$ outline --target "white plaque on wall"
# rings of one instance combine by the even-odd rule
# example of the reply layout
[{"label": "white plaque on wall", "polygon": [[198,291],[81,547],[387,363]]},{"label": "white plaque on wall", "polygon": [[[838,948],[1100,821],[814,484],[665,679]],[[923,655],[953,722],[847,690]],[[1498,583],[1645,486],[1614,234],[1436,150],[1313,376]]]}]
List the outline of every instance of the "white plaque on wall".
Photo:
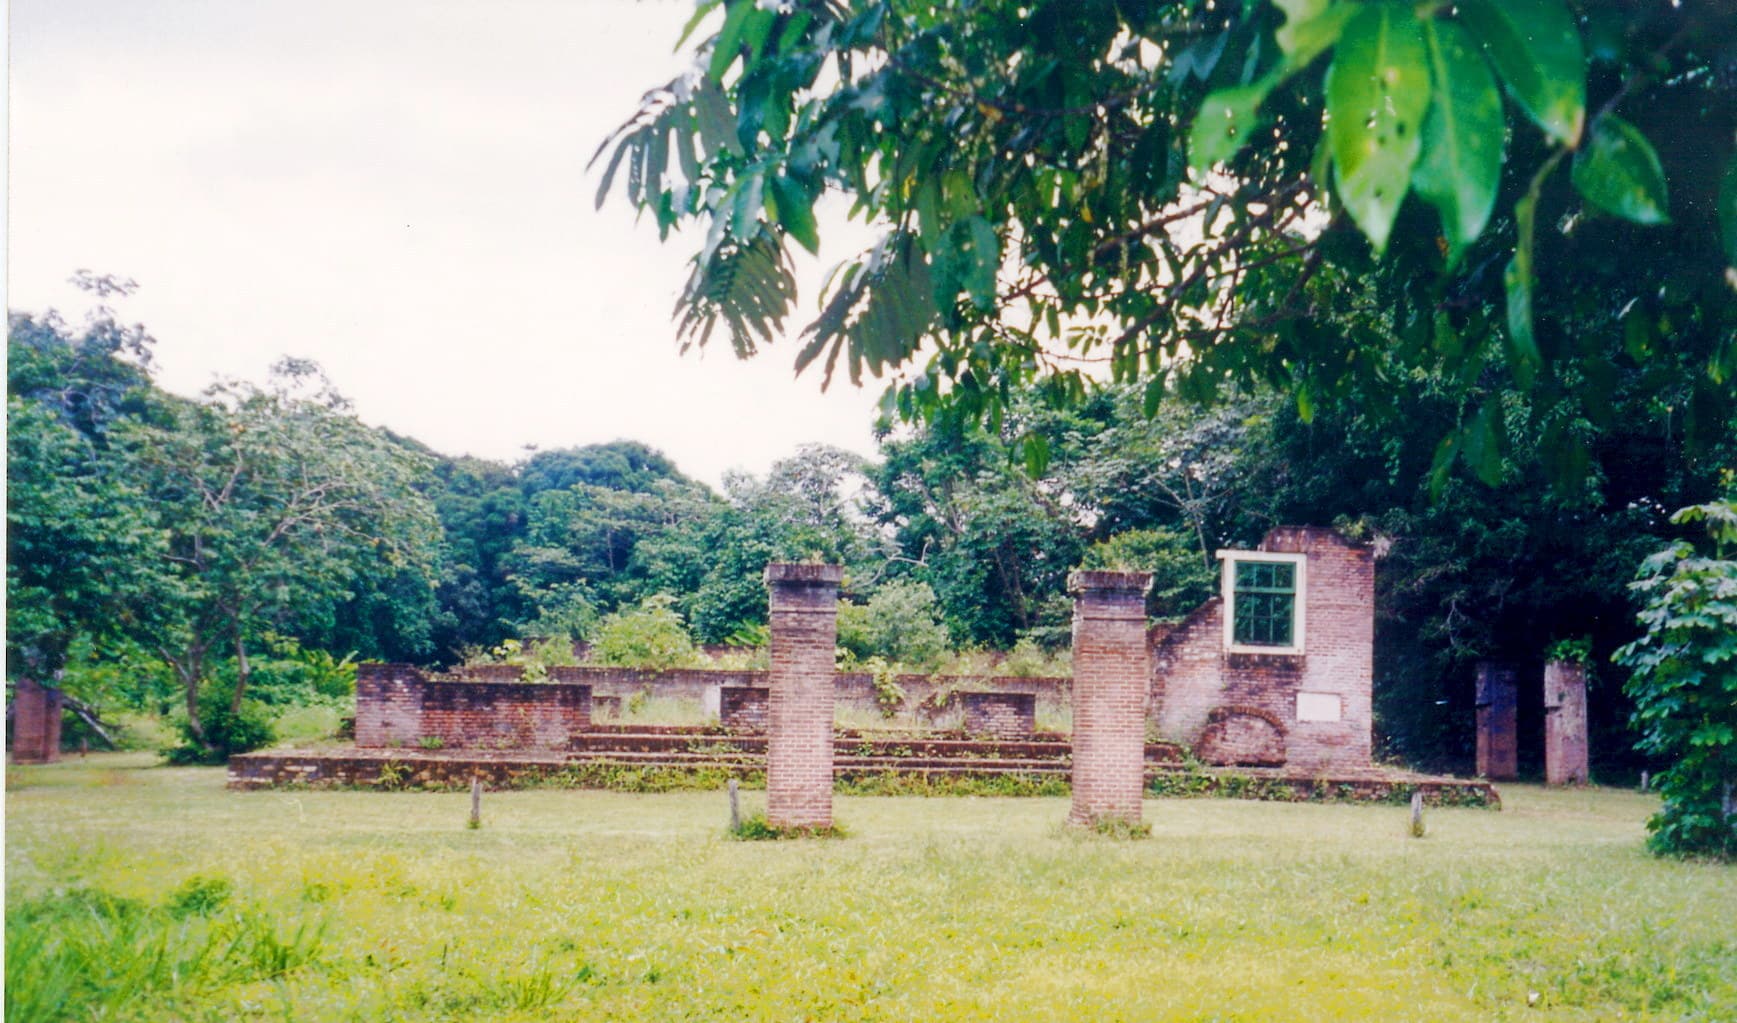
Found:
[{"label": "white plaque on wall", "polygon": [[1342,720],[1342,708],[1341,697],[1335,694],[1303,692],[1298,692],[1297,697],[1297,706],[1296,719],[1300,722],[1337,722]]}]

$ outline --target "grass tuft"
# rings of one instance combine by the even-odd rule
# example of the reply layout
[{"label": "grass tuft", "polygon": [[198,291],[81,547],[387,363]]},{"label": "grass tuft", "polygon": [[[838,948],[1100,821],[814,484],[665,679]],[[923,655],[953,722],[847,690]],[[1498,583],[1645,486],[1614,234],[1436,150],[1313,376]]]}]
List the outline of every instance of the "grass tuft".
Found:
[{"label": "grass tuft", "polygon": [[835,824],[823,826],[778,826],[771,824],[762,812],[745,816],[736,826],[727,830],[731,838],[746,841],[773,841],[793,839],[830,839],[847,837],[848,833],[842,826]]}]

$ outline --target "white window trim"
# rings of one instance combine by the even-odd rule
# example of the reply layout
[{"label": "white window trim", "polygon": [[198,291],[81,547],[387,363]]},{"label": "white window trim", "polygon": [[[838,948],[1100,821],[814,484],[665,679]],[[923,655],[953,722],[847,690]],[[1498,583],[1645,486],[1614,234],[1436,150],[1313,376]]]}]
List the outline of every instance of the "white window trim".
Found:
[{"label": "white window trim", "polygon": [[[1221,594],[1224,611],[1223,636],[1225,649],[1232,653],[1292,656],[1303,655],[1306,646],[1307,570],[1308,555],[1299,553],[1279,553],[1239,550],[1218,550],[1215,555],[1221,562]],[[1279,646],[1238,644],[1234,640],[1235,602],[1235,564],[1240,561],[1287,562],[1295,565],[1296,599],[1294,605],[1293,646]]]}]

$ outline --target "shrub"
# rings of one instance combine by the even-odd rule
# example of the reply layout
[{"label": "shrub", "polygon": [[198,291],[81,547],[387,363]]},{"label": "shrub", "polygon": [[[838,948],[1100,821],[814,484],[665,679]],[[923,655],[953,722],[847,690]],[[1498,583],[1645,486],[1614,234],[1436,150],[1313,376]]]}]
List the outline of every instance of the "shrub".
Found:
[{"label": "shrub", "polygon": [[938,601],[932,589],[925,583],[906,580],[885,584],[863,605],[840,602],[838,623],[838,645],[860,662],[875,657],[920,671],[932,671],[944,661],[949,652],[949,635],[940,618]]},{"label": "shrub", "polygon": [[257,701],[244,699],[239,710],[232,709],[232,691],[223,686],[208,684],[199,696],[199,711],[205,734],[206,746],[200,744],[186,721],[179,723],[185,740],[179,745],[162,752],[169,763],[179,765],[223,763],[230,755],[266,747],[276,740],[270,709]]},{"label": "shrub", "polygon": [[1737,662],[1737,561],[1726,558],[1727,548],[1737,544],[1737,502],[1725,501],[1682,509],[1671,518],[1674,523],[1704,522],[1712,539],[1712,557],[1701,555],[1691,544],[1680,541],[1644,560],[1633,588],[1646,602],[1637,617],[1645,635],[1615,652],[1614,659],[1634,671],[1625,687],[1636,708],[1630,723],[1641,732],[1638,748],[1669,760],[1669,767],[1657,777],[1663,807],[1649,822],[1649,846],[1658,853],[1737,859]]},{"label": "shrub", "polygon": [[1197,542],[1182,531],[1168,528],[1125,531],[1096,544],[1087,550],[1080,567],[1084,569],[1151,572],[1153,577],[1147,608],[1157,617],[1175,619],[1187,614],[1214,594],[1217,571],[1207,563]]},{"label": "shrub", "polygon": [[645,599],[637,608],[619,611],[604,618],[600,624],[591,651],[591,659],[600,664],[652,670],[695,666],[699,660],[699,654],[680,614],[674,610],[674,598],[664,593]]}]

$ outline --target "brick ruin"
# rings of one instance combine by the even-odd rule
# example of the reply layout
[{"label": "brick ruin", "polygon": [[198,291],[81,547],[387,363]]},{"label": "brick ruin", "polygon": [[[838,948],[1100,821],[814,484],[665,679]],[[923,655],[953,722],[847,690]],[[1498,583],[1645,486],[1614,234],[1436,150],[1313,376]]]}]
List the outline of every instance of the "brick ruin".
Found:
[{"label": "brick ruin", "polygon": [[592,699],[589,685],[560,682],[551,684],[485,679],[434,679],[407,665],[367,664],[358,667],[355,733],[358,747],[396,747],[557,750],[567,748],[572,736],[590,728]]},{"label": "brick ruin", "polygon": [[1146,635],[1145,594],[1151,582],[1150,573],[1083,571],[1070,574],[1068,588],[1075,597],[1073,632],[1074,679],[1072,804],[1068,820],[1073,825],[1092,825],[1112,821],[1139,824],[1144,786],[1144,749],[1150,653]]},{"label": "brick ruin", "polygon": [[1001,739],[1018,739],[1030,737],[1036,733],[1036,695],[1029,693],[987,691],[983,692],[964,692],[960,694],[964,718],[965,731],[970,735]]},{"label": "brick ruin", "polygon": [[16,683],[12,714],[12,741],[11,758],[14,763],[46,763],[60,760],[63,695],[60,690],[46,687],[30,679],[21,679]]},{"label": "brick ruin", "polygon": [[1589,779],[1589,744],[1585,666],[1575,662],[1553,660],[1546,663],[1544,674],[1545,750],[1545,780],[1548,785],[1586,784]]},{"label": "brick ruin", "polygon": [[1204,763],[1225,766],[1282,766],[1302,774],[1353,773],[1371,768],[1374,612],[1374,560],[1371,550],[1325,528],[1282,527],[1271,530],[1255,551],[1220,551],[1221,591],[1177,625],[1152,629],[1151,719],[1160,737],[1189,745]]},{"label": "brick ruin", "polygon": [[1511,780],[1518,777],[1518,708],[1516,674],[1513,666],[1495,662],[1480,662],[1477,667],[1476,696],[1476,775],[1493,780]]},{"label": "brick ruin", "polygon": [[[1280,528],[1253,551],[1222,551],[1222,592],[1176,626],[1146,629],[1143,594],[1149,577],[1138,573],[1078,572],[1069,579],[1076,601],[1073,679],[976,679],[955,694],[969,734],[1008,739],[1032,736],[1038,699],[1052,699],[1072,706],[1076,767],[1084,780],[1078,815],[1136,818],[1141,749],[1149,728],[1164,740],[1184,746],[1209,765],[1277,768],[1308,775],[1351,774],[1370,769],[1374,561],[1368,549],[1325,529]],[[772,670],[643,672],[593,667],[550,667],[547,682],[524,683],[520,666],[488,665],[465,669],[464,679],[428,675],[404,665],[362,665],[358,681],[357,745],[364,748],[438,746],[460,749],[559,749],[588,726],[594,707],[638,691],[703,699],[729,731],[772,736],[770,754],[777,776],[823,776],[835,704],[875,706],[872,677],[834,672],[838,566],[771,565],[765,573],[772,606]],[[902,675],[908,705],[931,705],[949,681]],[[792,822],[830,820],[830,806],[785,804],[783,787],[774,801]]]},{"label": "brick ruin", "polygon": [[[896,774],[919,779],[1013,774],[1071,780],[1070,822],[1139,824],[1147,788],[1188,767],[1187,752],[1248,788],[1294,785],[1379,799],[1396,786],[1437,786],[1437,796],[1472,784],[1378,770],[1370,763],[1374,560],[1368,549],[1324,529],[1277,528],[1253,551],[1222,551],[1222,592],[1174,627],[1147,628],[1144,573],[1075,572],[1068,581],[1075,600],[1073,678],[942,678],[900,675],[900,720],[921,730],[884,734],[835,728],[837,706],[883,711],[874,677],[835,670],[838,565],[773,564],[765,572],[771,612],[771,669],[646,672],[594,666],[553,667],[534,683],[515,664],[466,668],[462,677],[429,674],[405,665],[362,665],[357,684],[356,749],[347,753],[282,751],[231,758],[231,786],[249,788],[288,783],[378,783],[386,764],[415,784],[450,784],[467,770],[495,785],[538,774],[705,768],[766,781],[768,822],[781,827],[830,826],[834,781]],[[719,720],[710,726],[658,726],[592,715],[643,694],[694,700]],[[1072,709],[1072,735],[1036,730],[1039,707]],[[1477,783],[1479,805],[1498,801],[1487,783]],[[1201,784],[1216,784],[1210,766]]]},{"label": "brick ruin", "polygon": [[774,563],[764,572],[770,599],[770,652],[767,765],[767,819],[772,826],[826,828],[832,825],[834,697],[837,595],[843,567],[832,565]]}]

